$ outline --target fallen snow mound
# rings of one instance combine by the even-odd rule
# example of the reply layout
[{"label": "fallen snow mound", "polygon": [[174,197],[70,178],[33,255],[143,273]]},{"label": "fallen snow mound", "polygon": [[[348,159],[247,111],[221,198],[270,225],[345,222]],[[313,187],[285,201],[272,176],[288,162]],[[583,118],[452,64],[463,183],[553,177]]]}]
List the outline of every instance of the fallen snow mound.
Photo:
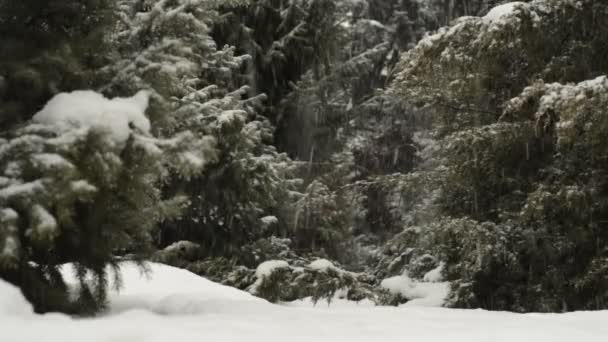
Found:
[{"label": "fallen snow mound", "polygon": [[[1,322],[1,318],[5,315],[14,315],[23,316],[32,315],[33,311],[32,307],[28,301],[24,298],[20,290],[14,286],[0,279],[0,324]],[[1,332],[0,335],[1,338]]]},{"label": "fallen snow mound", "polygon": [[420,282],[413,280],[406,275],[402,275],[384,279],[381,283],[381,287],[387,290],[392,294],[399,295],[409,300],[403,306],[417,306],[440,307],[444,304],[446,298],[449,293],[449,282]]},{"label": "fallen snow mound", "polygon": [[[109,314],[114,314],[132,310],[144,310],[163,315],[188,315],[229,311],[238,306],[265,305],[265,301],[246,292],[216,283],[183,269],[155,263],[148,263],[145,271],[134,263],[126,262],[121,265],[121,276],[123,284],[119,291],[113,290],[109,293]],[[72,267],[68,266],[63,269],[64,276],[69,283],[75,283]],[[109,285],[114,288],[113,284]]]},{"label": "fallen snow mound", "polygon": [[[561,315],[551,314],[539,314],[521,315],[512,313],[415,307],[378,307],[352,304],[310,307],[273,305],[244,292],[211,282],[186,271],[163,265],[151,264],[149,278],[133,264],[124,264],[121,272],[124,280],[124,289],[119,293],[113,292],[110,297],[111,314],[93,319],[72,319],[63,315],[32,315],[30,306],[15,287],[0,281],[0,341],[13,342],[164,342],[176,340],[183,342],[214,341],[282,342],[287,341],[350,342],[406,340],[432,342],[454,341],[471,342],[491,341],[496,342],[530,341],[541,342],[568,342],[575,340],[590,342],[603,342],[608,334],[608,312],[581,312]],[[63,272],[70,273],[70,268],[66,267]]]}]

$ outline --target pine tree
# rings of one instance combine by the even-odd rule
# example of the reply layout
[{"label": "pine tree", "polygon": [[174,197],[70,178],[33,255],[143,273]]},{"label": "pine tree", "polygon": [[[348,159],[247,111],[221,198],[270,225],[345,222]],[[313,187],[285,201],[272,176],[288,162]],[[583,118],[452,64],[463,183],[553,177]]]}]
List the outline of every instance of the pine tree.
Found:
[{"label": "pine tree", "polygon": [[[184,129],[193,132],[193,138],[180,144],[189,150],[191,158],[180,162],[196,161],[199,154],[211,151],[215,154],[212,162],[203,173],[176,174],[163,188],[166,195],[185,194],[189,199],[189,204],[178,220],[164,223],[157,242],[161,248],[181,240],[188,240],[202,245],[209,255],[234,255],[243,244],[255,241],[263,235],[285,231],[285,216],[291,201],[288,191],[292,186],[290,178],[290,161],[286,155],[278,154],[272,144],[273,127],[267,119],[258,113],[265,95],[252,94],[252,89],[242,81],[240,71],[243,64],[251,58],[246,55],[236,56],[234,47],[217,45],[211,36],[212,29],[221,19],[219,5],[237,8],[243,2],[221,3],[210,1],[129,1],[120,2],[122,23],[117,40],[119,55],[118,62],[103,71],[111,77],[106,92],[117,93],[134,87],[153,90],[150,118],[158,125],[160,135],[167,136]],[[277,216],[281,222],[271,228],[276,231],[264,232],[261,219],[268,216]]]},{"label": "pine tree", "polygon": [[216,24],[213,37],[219,42],[237,46],[240,53],[251,55],[252,60],[247,64],[245,79],[254,93],[264,93],[267,97],[264,113],[277,128],[274,134],[277,147],[293,156],[298,153],[290,143],[298,138],[292,135],[295,131],[290,129],[298,125],[289,109],[284,109],[284,100],[292,91],[294,83],[298,82],[306,73],[314,69],[318,79],[327,72],[332,58],[337,52],[342,31],[339,26],[340,2],[324,0],[258,0],[250,2],[248,6],[237,8],[224,6],[222,20]]},{"label": "pine tree", "polygon": [[[390,93],[403,99],[404,105],[417,108],[416,116],[426,117],[419,129],[434,140],[437,148],[422,171],[433,173],[439,194],[432,201],[437,218],[408,237],[408,243],[445,261],[448,279],[454,281],[451,305],[522,311],[553,311],[603,307],[603,291],[595,292],[583,286],[597,281],[597,260],[602,259],[604,242],[595,207],[584,203],[603,203],[601,191],[596,191],[596,166],[578,159],[575,154],[594,160],[603,153],[584,143],[573,150],[572,141],[588,141],[594,135],[593,130],[569,131],[572,113],[584,113],[585,121],[601,111],[603,96],[593,96],[603,89],[604,81],[594,77],[607,72],[605,44],[598,38],[606,33],[606,27],[596,15],[604,12],[605,4],[588,1],[574,5],[563,2],[537,1],[527,4],[509,4],[490,11],[486,16],[464,18],[424,39],[401,59],[399,72]],[[584,81],[575,85],[565,84]]]},{"label": "pine tree", "polygon": [[[159,223],[178,214],[186,203],[186,197],[179,193],[166,191],[163,186],[174,179],[186,179],[200,173],[205,164],[217,159],[216,141],[210,133],[202,134],[199,125],[191,123],[206,114],[205,109],[214,114],[214,121],[205,127],[210,130],[220,131],[239,124],[243,111],[217,111],[236,102],[240,93],[233,94],[227,99],[212,101],[205,108],[195,99],[208,96],[205,91],[186,93],[188,81],[201,71],[186,59],[193,56],[192,49],[169,40],[145,47],[135,44],[129,50],[119,43],[125,38],[124,25],[128,25],[124,1],[111,18],[121,18],[120,24],[107,26],[102,40],[117,39],[108,52],[113,64],[97,70],[95,84],[103,85],[104,92],[114,95],[130,95],[141,89],[148,89],[129,99],[109,100],[94,92],[81,91],[56,95],[25,127],[5,132],[0,163],[2,171],[2,224],[0,236],[2,240],[1,276],[19,286],[40,312],[59,310],[77,313],[93,313],[104,307],[110,267],[118,269],[118,255],[133,254],[138,259],[151,251],[153,234]],[[68,296],[68,289],[59,270],[62,263],[74,263],[80,294],[74,302]],[[76,21],[66,34],[65,43],[77,46],[86,43],[87,24]],[[219,57],[215,72],[222,76],[224,55],[230,64],[231,52],[227,49],[216,53]],[[48,8],[54,19],[54,8],[74,11],[81,8],[50,2]],[[48,32],[63,30],[62,22],[48,21]],[[136,19],[150,23],[156,16],[154,10],[151,16],[141,16]],[[72,65],[80,74],[78,62],[87,63],[83,56]],[[30,105],[17,95],[9,100]],[[113,27],[121,30],[114,36]],[[69,91],[77,83],[65,87]],[[162,9],[162,0],[155,9]],[[135,38],[146,39],[143,33]],[[173,58],[166,51],[176,53]],[[198,36],[189,36],[194,42]],[[163,115],[171,112],[175,117]],[[152,122],[144,114],[145,109]]]},{"label": "pine tree", "polygon": [[[2,171],[0,191],[0,204],[2,215],[0,229],[0,276],[19,286],[38,312],[59,311],[86,314],[94,313],[105,306],[108,277],[120,267],[117,255],[131,253],[141,257],[151,250],[151,233],[156,224],[174,212],[180,199],[163,201],[158,184],[168,170],[165,157],[181,151],[175,139],[157,139],[151,132],[150,123],[144,114],[148,104],[148,93],[140,92],[132,98],[120,98],[109,100],[91,90],[57,94],[25,127],[5,134],[0,151],[0,167]],[[76,273],[78,296],[75,301],[70,298],[60,267],[66,263],[72,263]]]}]

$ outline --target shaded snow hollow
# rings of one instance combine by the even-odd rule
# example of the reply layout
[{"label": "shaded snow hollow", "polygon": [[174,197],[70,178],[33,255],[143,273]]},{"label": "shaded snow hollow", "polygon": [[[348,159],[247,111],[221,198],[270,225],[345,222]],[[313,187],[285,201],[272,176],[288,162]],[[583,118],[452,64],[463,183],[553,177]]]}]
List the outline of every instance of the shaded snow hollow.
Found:
[{"label": "shaded snow hollow", "polygon": [[415,307],[380,307],[337,300],[330,306],[322,305],[312,308],[306,302],[274,305],[244,292],[209,281],[184,270],[151,263],[149,276],[142,275],[135,265],[125,264],[122,269],[124,288],[120,293],[112,292],[110,296],[111,313],[95,319],[72,319],[60,314],[34,315],[30,306],[13,286],[0,281],[0,341],[15,342],[164,342],[177,340],[183,342],[216,341],[220,342],[243,341],[277,342],[294,341],[336,342],[385,341],[405,340],[420,342],[511,342],[515,341],[556,342],[578,340],[587,342],[604,341],[608,333],[608,311],[564,314],[533,314],[523,315],[511,313]]}]

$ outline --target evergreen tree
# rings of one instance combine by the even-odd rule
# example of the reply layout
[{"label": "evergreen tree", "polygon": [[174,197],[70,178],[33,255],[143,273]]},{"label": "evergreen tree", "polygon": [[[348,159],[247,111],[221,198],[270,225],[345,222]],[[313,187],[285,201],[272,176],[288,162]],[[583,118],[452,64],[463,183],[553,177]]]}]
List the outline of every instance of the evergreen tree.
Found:
[{"label": "evergreen tree", "polygon": [[[148,103],[148,93],[142,92],[131,98],[118,98],[110,100],[90,90],[58,94],[24,127],[6,134],[0,149],[0,167],[2,171],[0,191],[1,220],[0,235],[2,250],[0,257],[0,276],[20,287],[38,312],[61,311],[92,314],[104,306],[110,267],[116,271],[119,267],[117,255],[128,253],[143,255],[151,250],[151,232],[155,225],[171,214],[180,203],[179,199],[163,200],[158,185],[163,175],[167,174],[167,157],[173,154],[187,153],[180,150],[175,139],[157,139],[152,135],[149,122],[144,113]],[[73,263],[78,283],[78,298],[74,301],[69,296],[68,288],[60,271],[61,264]]]},{"label": "evergreen tree", "polygon": [[[605,13],[605,4],[589,1],[574,5],[564,2],[536,1],[529,4],[509,4],[493,9],[483,18],[467,17],[425,39],[402,59],[399,73],[393,88],[408,106],[419,107],[417,115],[426,117],[419,129],[434,140],[437,147],[421,171],[433,173],[440,194],[433,201],[442,219],[427,223],[407,239],[408,243],[445,261],[448,279],[454,281],[452,305],[523,311],[552,311],[602,307],[603,290],[593,291],[578,284],[597,281],[597,259],[602,257],[604,243],[597,211],[583,203],[603,203],[601,191],[590,191],[597,183],[584,175],[596,174],[595,167],[572,156],[566,132],[571,113],[585,113],[585,120],[602,111],[602,97],[591,95],[603,90],[603,78],[586,81],[606,72],[606,45],[600,38],[607,31],[597,13]],[[576,132],[577,140],[586,141],[593,135],[591,130]],[[577,154],[593,153],[595,159],[601,152],[591,152],[591,145],[585,145]],[[565,83],[582,82],[574,86]]]},{"label": "evergreen tree", "polygon": [[[221,18],[218,8],[220,4],[238,9],[243,2],[221,3],[210,1],[126,1],[120,2],[122,24],[117,38],[119,61],[104,71],[111,79],[106,91],[113,93],[133,88],[150,88],[153,92],[150,118],[159,125],[159,134],[167,136],[184,129],[193,132],[194,138],[179,144],[189,149],[191,158],[184,161],[196,161],[198,156],[211,148],[214,153],[213,163],[203,172],[171,177],[164,189],[166,195],[183,194],[189,198],[189,204],[178,220],[164,223],[157,242],[161,248],[181,240],[196,242],[204,247],[207,255],[235,255],[241,246],[273,233],[285,232],[291,199],[287,190],[293,187],[290,175],[291,162],[287,156],[277,153],[272,144],[273,128],[269,121],[258,113],[265,95],[251,96],[250,86],[242,84],[240,69],[250,56],[236,56],[234,47],[219,47],[211,37],[211,29]],[[261,218],[275,216],[281,219],[266,232]]]},{"label": "evergreen tree", "polygon": [[[40,312],[57,310],[90,314],[103,307],[109,270],[105,266],[118,267],[117,255],[132,253],[139,257],[151,250],[151,236],[157,224],[178,214],[185,203],[185,197],[178,193],[163,191],[162,185],[172,179],[185,179],[199,173],[206,163],[216,159],[215,139],[211,136],[200,134],[197,126],[190,123],[196,105],[185,99],[189,106],[174,108],[169,96],[186,95],[173,90],[188,81],[193,65],[185,59],[192,56],[192,49],[166,40],[150,49],[157,49],[155,54],[136,45],[129,55],[119,48],[108,52],[114,64],[98,70],[104,77],[96,79],[94,83],[103,85],[106,92],[115,95],[132,94],[139,89],[151,89],[130,99],[115,99],[111,101],[96,93],[81,91],[58,95],[23,128],[8,131],[2,143],[2,227],[0,235],[3,247],[1,276],[19,286]],[[41,27],[45,34],[61,33],[68,53],[79,51],[69,46],[88,46],[87,20],[82,24],[72,15],[64,18],[74,20],[68,30],[54,10],[74,11],[85,8],[77,4],[67,4],[65,8],[57,2],[49,2],[40,12],[46,16],[31,18],[42,21]],[[62,263],[74,263],[81,293],[75,302],[68,298],[68,289],[58,269]],[[208,127],[218,130],[233,125],[243,113],[229,111]],[[121,18],[121,25],[107,25],[100,41],[109,41],[115,27],[121,29],[127,22],[123,11],[111,14],[109,18]],[[62,60],[72,73],[89,77],[94,74],[83,74],[79,68],[89,62],[78,54],[72,64]],[[19,107],[28,118],[27,107],[33,104],[16,95],[7,94],[7,99],[26,106]],[[63,85],[45,80],[40,83],[44,88],[51,82],[57,91],[93,83]],[[121,58],[139,55],[137,67],[125,70],[119,68],[133,66]],[[184,113],[178,123],[160,113]],[[6,4],[10,9],[24,11],[22,15],[30,15],[26,7]],[[143,113],[148,107],[148,98],[151,93],[152,100],[148,114],[153,120],[152,125]],[[144,73],[158,83],[148,83],[136,73]],[[91,11],[99,9],[105,2],[91,2]],[[216,101],[209,110],[229,105]],[[164,54],[167,50],[176,52],[181,59]],[[124,30],[116,35],[118,41],[124,38]],[[36,102],[44,99],[43,92],[37,95]],[[170,87],[161,90],[161,95],[157,90],[160,85]],[[95,11],[89,19],[96,21],[108,18],[94,19]],[[57,74],[38,74],[42,78]],[[138,20],[146,21],[151,18],[141,16]],[[219,65],[216,70],[221,74],[223,65]],[[124,10],[125,3],[119,3],[120,9]],[[158,2],[157,10],[166,2]],[[159,55],[160,63],[153,64]]]},{"label": "evergreen tree", "polygon": [[307,136],[299,136],[302,127],[297,125],[301,122],[285,100],[293,90],[295,84],[308,72],[315,73],[317,81],[328,73],[333,57],[338,54],[343,32],[339,25],[343,12],[342,1],[314,0],[256,0],[243,7],[224,6],[222,20],[215,25],[214,36],[218,42],[237,46],[240,53],[251,55],[252,60],[244,67],[246,73],[244,78],[254,94],[263,93],[268,97],[263,112],[277,128],[275,135],[275,143],[281,151],[288,152],[290,156],[299,156],[298,146],[294,146],[294,141],[304,140]]}]

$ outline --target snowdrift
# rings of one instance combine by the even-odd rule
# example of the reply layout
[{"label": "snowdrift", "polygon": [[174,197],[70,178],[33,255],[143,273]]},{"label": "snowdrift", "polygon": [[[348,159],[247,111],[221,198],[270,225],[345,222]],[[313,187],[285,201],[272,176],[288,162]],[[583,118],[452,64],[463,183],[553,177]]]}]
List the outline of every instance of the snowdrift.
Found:
[{"label": "snowdrift", "polygon": [[[229,312],[236,308],[267,304],[264,300],[234,288],[218,284],[185,270],[161,264],[150,263],[147,272],[143,272],[139,267],[131,263],[127,263],[121,266],[121,275],[124,285],[119,291],[112,290],[109,294],[110,305],[108,315],[115,314],[130,310],[143,310],[162,315],[188,315],[223,312]],[[66,275],[70,274],[69,270],[65,270]]]},{"label": "snowdrift", "polygon": [[[533,314],[525,315],[477,310],[457,310],[422,307],[375,307],[368,303],[357,304],[339,301],[329,306],[320,303],[317,307],[310,307],[306,301],[284,305],[273,305],[248,293],[208,281],[187,271],[159,264],[150,264],[150,272],[143,275],[135,265],[125,264],[121,271],[124,283],[123,289],[110,295],[110,312],[96,319],[73,319],[60,314],[34,315],[30,306],[15,287],[0,281],[0,342],[139,342],[260,341],[268,342],[279,341],[391,341],[395,340],[472,342],[481,341],[558,341],[606,341],[608,312],[583,312],[568,314]],[[70,269],[65,267],[64,272],[70,275]]]}]

